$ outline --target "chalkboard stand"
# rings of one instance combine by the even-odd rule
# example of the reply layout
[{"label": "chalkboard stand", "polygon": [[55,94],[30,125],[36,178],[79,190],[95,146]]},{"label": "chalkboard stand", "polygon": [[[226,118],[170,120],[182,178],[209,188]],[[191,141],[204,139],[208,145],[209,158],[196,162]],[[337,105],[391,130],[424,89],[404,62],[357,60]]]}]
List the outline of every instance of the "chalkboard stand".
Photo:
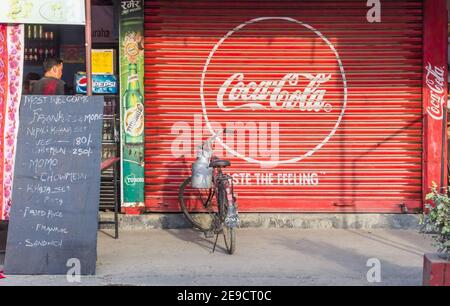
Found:
[{"label": "chalkboard stand", "polygon": [[100,197],[100,179],[101,147],[104,99],[100,96],[22,96],[19,114],[20,120],[18,132],[14,175],[13,200],[8,228],[8,233],[4,267],[5,275],[66,275],[70,269],[70,265],[78,265],[80,275],[94,275],[96,270],[99,201]]}]

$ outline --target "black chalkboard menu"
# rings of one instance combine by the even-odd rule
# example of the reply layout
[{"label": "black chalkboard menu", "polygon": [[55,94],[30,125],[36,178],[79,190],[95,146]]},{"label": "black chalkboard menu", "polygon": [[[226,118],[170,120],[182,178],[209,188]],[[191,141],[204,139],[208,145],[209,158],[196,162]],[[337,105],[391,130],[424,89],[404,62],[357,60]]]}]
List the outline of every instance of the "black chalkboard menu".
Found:
[{"label": "black chalkboard menu", "polygon": [[[23,96],[20,107],[19,131],[17,140],[12,202],[5,262],[5,274],[16,275],[30,275],[41,274],[54,275],[67,274],[71,268],[79,269],[82,275],[90,275],[95,274],[97,251],[98,210],[99,202],[101,149],[103,113],[103,96]],[[73,263],[81,263],[77,268]]]}]

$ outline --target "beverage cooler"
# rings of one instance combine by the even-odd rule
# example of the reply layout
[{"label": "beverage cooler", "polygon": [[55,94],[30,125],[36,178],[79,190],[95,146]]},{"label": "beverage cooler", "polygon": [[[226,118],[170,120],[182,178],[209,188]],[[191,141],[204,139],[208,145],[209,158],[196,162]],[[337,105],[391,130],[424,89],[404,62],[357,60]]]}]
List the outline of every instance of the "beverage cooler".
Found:
[{"label": "beverage cooler", "polygon": [[[120,125],[119,107],[120,103],[118,77],[114,74],[92,74],[92,89],[94,95],[104,95],[103,137],[102,142],[102,163],[112,158],[120,156]],[[101,177],[100,206],[100,210],[113,210],[115,201],[114,188],[114,168],[118,172],[120,167],[111,167],[102,171]],[[87,90],[87,77],[85,72],[79,72],[74,77],[74,87],[76,94],[86,94]],[[119,173],[115,173],[118,180],[120,177]],[[120,186],[120,182],[116,182],[116,186]]]}]

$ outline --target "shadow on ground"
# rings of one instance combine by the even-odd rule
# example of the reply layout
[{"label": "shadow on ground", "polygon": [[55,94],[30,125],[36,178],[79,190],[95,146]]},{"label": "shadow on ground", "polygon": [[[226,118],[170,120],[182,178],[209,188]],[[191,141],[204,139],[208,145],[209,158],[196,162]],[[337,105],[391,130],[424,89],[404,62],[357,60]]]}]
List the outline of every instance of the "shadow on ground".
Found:
[{"label": "shadow on ground", "polygon": [[[390,247],[399,251],[400,252],[406,252],[412,254],[412,255],[423,256],[423,254],[430,251],[426,248],[417,246],[418,241],[416,235],[410,237],[402,234],[401,238],[404,242],[400,242],[394,239],[399,236],[395,233],[402,233],[402,231],[390,231],[391,238],[385,237],[372,231],[368,232],[352,230],[347,230],[347,232],[351,233],[364,239],[367,239],[385,246]],[[430,240],[423,236],[422,238],[424,242],[428,242]]]},{"label": "shadow on ground", "polygon": [[[352,279],[358,280],[361,285],[403,285],[412,286],[421,285],[422,277],[422,270],[421,263],[424,253],[427,253],[427,249],[414,246],[381,236],[377,234],[369,233],[353,230],[346,230],[355,235],[355,240],[329,242],[321,240],[310,240],[304,237],[293,243],[292,239],[277,238],[271,242],[292,251],[298,252],[300,256],[306,257],[305,261],[312,257],[315,261],[319,260],[324,263],[324,271],[326,266],[332,267],[338,271],[344,271]],[[369,282],[367,277],[369,270],[374,266],[367,261],[373,258],[378,259],[381,265],[380,268],[381,282],[377,283],[373,283]],[[405,260],[399,259],[405,255]]]},{"label": "shadow on ground", "polygon": [[[186,242],[195,244],[199,246],[210,253],[213,251],[214,245],[216,239],[216,235],[211,238],[206,238],[203,232],[195,229],[187,229],[182,231],[178,230],[168,230],[164,230],[174,237],[178,239]],[[226,249],[224,246],[224,239],[222,234],[219,234],[216,247],[214,252],[219,252],[228,254]]]}]

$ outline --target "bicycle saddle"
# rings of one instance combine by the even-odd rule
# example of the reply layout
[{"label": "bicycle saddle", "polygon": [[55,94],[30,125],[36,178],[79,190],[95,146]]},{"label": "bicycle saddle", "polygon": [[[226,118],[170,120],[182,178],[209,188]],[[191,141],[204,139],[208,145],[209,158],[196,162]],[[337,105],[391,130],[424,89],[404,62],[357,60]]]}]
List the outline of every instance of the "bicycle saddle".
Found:
[{"label": "bicycle saddle", "polygon": [[230,166],[232,164],[229,162],[230,161],[217,159],[212,161],[211,160],[210,167],[217,168],[222,168]]}]

